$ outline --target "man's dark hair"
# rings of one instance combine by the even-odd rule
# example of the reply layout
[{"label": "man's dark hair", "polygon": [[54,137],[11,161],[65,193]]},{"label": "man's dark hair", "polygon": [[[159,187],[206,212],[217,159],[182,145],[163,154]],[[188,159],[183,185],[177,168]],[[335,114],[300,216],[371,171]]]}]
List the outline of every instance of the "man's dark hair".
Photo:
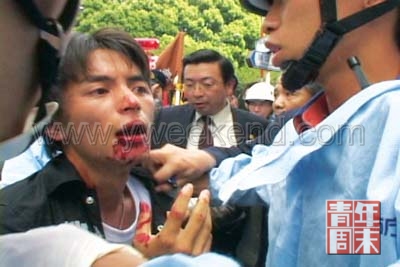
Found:
[{"label": "man's dark hair", "polygon": [[108,49],[120,53],[137,65],[142,72],[144,78],[148,81],[150,81],[150,73],[147,56],[141,47],[129,33],[115,28],[104,28],[90,34],[77,33],[73,34],[67,46],[64,54],[61,60],[59,70],[59,75],[57,83],[57,89],[62,91],[69,81],[78,82],[85,78],[88,73],[87,64],[90,53],[98,49]]},{"label": "man's dark hair", "polygon": [[184,57],[183,62],[183,69],[188,65],[194,64],[207,63],[211,63],[218,62],[222,76],[224,84],[236,79],[233,65],[229,59],[223,56],[215,50],[207,49],[200,49]]},{"label": "man's dark hair", "polygon": [[157,83],[159,84],[161,88],[165,88],[168,83],[168,78],[162,71],[155,69],[153,70],[151,70],[151,82],[153,83]]}]

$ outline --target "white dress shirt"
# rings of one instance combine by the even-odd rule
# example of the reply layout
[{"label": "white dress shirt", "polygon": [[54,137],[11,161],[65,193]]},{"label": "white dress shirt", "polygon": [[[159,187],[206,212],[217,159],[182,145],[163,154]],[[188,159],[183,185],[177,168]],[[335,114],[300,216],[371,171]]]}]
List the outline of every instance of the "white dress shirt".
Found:
[{"label": "white dress shirt", "polygon": [[[213,137],[214,146],[223,147],[227,147],[236,146],[237,142],[233,125],[234,125],[230,104],[228,102],[223,109],[217,113],[209,116],[213,122],[209,127]],[[203,121],[200,119],[202,115],[196,111],[194,119],[193,120],[188,138],[187,149],[198,149],[199,140],[200,134],[203,128]]]}]

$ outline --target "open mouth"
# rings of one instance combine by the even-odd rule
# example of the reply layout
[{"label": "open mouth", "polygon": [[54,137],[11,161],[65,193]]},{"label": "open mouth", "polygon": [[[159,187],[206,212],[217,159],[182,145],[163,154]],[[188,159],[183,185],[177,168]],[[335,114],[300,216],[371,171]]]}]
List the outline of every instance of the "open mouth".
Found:
[{"label": "open mouth", "polygon": [[117,137],[127,137],[131,136],[144,135],[147,133],[146,126],[141,122],[135,122],[137,123],[132,123],[124,125],[121,130],[119,130],[116,134]]},{"label": "open mouth", "polygon": [[135,122],[124,125],[119,131],[117,131],[116,135],[118,142],[118,144],[124,146],[129,145],[131,148],[137,145],[142,144],[143,144],[146,138],[147,134],[147,128],[144,123],[140,121],[141,122]]},{"label": "open mouth", "polygon": [[149,149],[149,140],[148,138],[149,134],[147,125],[143,121],[137,120],[124,125],[121,129],[116,132],[116,141],[113,145],[113,149],[114,157],[119,160],[133,160],[138,157],[142,155]]},{"label": "open mouth", "polygon": [[273,54],[278,52],[280,49],[281,48],[277,45],[273,44],[269,42],[268,43],[267,41],[266,46]]}]

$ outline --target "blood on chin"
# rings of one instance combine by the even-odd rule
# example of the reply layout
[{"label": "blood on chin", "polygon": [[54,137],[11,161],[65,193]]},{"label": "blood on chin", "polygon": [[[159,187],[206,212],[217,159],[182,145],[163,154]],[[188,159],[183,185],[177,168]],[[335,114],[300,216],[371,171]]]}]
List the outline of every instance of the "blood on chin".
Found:
[{"label": "blood on chin", "polygon": [[124,144],[126,145],[117,144],[113,146],[113,158],[117,160],[124,161],[138,161],[142,156],[148,152],[150,148],[149,145],[142,143],[134,143],[129,145]]}]

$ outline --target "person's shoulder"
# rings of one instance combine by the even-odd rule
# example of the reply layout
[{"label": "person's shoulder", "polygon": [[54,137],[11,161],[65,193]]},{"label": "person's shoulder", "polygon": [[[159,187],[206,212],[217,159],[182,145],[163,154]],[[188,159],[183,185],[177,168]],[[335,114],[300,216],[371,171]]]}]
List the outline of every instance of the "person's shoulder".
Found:
[{"label": "person's shoulder", "polygon": [[[55,158],[51,159],[43,168],[23,179],[7,186],[6,186],[0,190],[1,197],[0,202],[12,200],[17,201],[20,195],[22,197],[30,194],[33,197],[44,197],[51,192],[62,183],[72,180],[66,172],[66,158],[64,155],[60,155]],[[66,178],[61,177],[63,173]]]},{"label": "person's shoulder", "polygon": [[[0,190],[1,197],[0,202],[2,203],[6,201],[7,202],[10,200],[14,200],[18,199],[19,196],[24,195],[30,194],[36,191],[41,185],[40,181],[39,183],[40,177],[40,171],[38,171],[27,177],[10,185],[6,186]],[[10,198],[7,197],[10,196]]]},{"label": "person's shoulder", "polygon": [[30,226],[35,215],[37,215],[42,203],[47,197],[44,193],[44,189],[38,177],[38,173],[35,173],[30,176],[13,184],[7,186],[0,190],[0,211],[2,218],[0,225],[0,234],[10,233],[21,230],[25,231],[31,228]]},{"label": "person's shoulder", "polygon": [[376,83],[372,84],[359,92],[355,95],[354,99],[364,101],[368,101],[373,100],[380,97],[396,97],[400,92],[400,79],[398,80],[389,80]]},{"label": "person's shoulder", "polygon": [[160,126],[160,123],[165,123],[167,124],[177,122],[181,122],[189,120],[194,116],[195,112],[194,108],[190,105],[186,104],[185,105],[171,106],[162,108],[156,112],[154,122],[157,128]]},{"label": "person's shoulder", "polygon": [[173,114],[183,112],[190,112],[194,111],[194,109],[191,105],[187,104],[183,105],[171,106],[161,108],[159,111],[159,113],[164,115],[169,114]]},{"label": "person's shoulder", "polygon": [[[399,110],[400,92],[400,80],[389,80],[373,84],[367,87],[359,92],[349,99],[338,108],[335,110],[335,114],[338,114],[337,117],[344,118],[346,117],[359,115],[365,118],[365,120],[368,116],[379,117],[384,117],[388,115],[389,110],[396,112]],[[336,118],[332,113],[329,117]],[[379,113],[375,111],[379,109]]]}]

